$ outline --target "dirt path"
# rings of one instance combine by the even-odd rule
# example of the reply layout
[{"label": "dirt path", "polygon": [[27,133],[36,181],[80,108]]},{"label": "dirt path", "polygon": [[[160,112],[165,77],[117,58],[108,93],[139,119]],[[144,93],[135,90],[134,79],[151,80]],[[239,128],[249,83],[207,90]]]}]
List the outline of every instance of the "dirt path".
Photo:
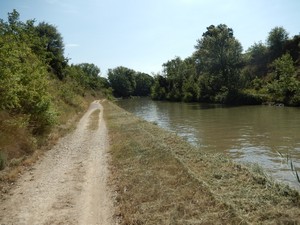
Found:
[{"label": "dirt path", "polygon": [[[84,224],[95,224],[104,225],[113,224],[113,210],[111,193],[108,189],[106,182],[108,176],[107,155],[107,151],[108,143],[106,126],[102,116],[103,109],[99,101],[95,101],[91,105],[89,109],[82,118],[74,132],[61,139],[57,145],[52,150],[48,151],[42,159],[29,171],[24,174],[18,181],[14,190],[10,191],[10,195],[0,204],[0,224],[11,225],[9,224],[27,225]],[[88,129],[91,113],[100,108],[99,119],[99,126],[94,130]]]}]

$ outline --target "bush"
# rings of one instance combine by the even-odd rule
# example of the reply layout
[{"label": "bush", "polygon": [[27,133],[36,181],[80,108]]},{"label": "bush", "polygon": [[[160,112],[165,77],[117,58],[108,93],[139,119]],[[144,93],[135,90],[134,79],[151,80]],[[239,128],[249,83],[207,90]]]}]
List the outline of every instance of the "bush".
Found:
[{"label": "bush", "polygon": [[48,75],[47,70],[43,62],[34,54],[26,43],[22,42],[17,42],[7,41],[12,38],[10,34],[7,34],[0,37],[0,45],[2,45],[0,53],[0,60],[1,64],[0,73],[0,109],[4,110],[12,114],[19,114],[28,115],[30,119],[28,124],[33,128],[34,132],[41,132],[45,130],[54,123],[55,118],[55,114],[51,108],[51,98],[48,89]]}]

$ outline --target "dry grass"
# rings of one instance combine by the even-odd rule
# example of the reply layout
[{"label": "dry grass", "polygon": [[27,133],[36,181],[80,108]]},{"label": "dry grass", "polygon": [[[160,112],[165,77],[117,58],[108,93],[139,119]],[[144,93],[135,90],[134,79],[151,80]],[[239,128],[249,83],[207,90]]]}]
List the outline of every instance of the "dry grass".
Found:
[{"label": "dry grass", "polygon": [[193,147],[175,135],[165,131],[153,124],[141,120],[107,101],[104,105],[104,115],[108,126],[111,146],[112,166],[112,183],[116,190],[116,204],[118,211],[116,215],[119,219],[121,224],[258,224],[299,224],[300,220],[299,194],[288,187],[276,184],[263,175],[254,172],[244,166],[239,165],[222,155],[207,154],[199,149]]},{"label": "dry grass", "polygon": [[7,156],[8,159],[15,157],[16,158],[20,157],[23,155],[32,153],[32,149],[34,149],[35,145],[35,140],[30,132],[27,128],[27,117],[22,115],[13,116],[4,111],[0,112],[0,151]]}]

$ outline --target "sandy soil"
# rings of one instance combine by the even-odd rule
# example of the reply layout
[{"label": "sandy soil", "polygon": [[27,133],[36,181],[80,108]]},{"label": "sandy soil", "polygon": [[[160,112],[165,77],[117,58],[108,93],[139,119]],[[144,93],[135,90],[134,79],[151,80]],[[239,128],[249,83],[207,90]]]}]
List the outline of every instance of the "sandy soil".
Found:
[{"label": "sandy soil", "polygon": [[[106,126],[102,116],[103,109],[99,101],[95,101],[79,122],[75,131],[60,140],[56,146],[45,154],[43,158],[17,181],[14,189],[10,191],[8,196],[0,203],[0,224],[10,225],[11,224],[23,225],[28,224],[33,225],[78,224],[90,225],[95,224],[103,225],[114,224],[113,219],[113,212],[112,195],[107,186],[108,170],[108,157],[107,153],[108,143]],[[89,119],[90,114],[96,109],[100,109],[99,120],[99,127],[95,130],[88,129]]]}]

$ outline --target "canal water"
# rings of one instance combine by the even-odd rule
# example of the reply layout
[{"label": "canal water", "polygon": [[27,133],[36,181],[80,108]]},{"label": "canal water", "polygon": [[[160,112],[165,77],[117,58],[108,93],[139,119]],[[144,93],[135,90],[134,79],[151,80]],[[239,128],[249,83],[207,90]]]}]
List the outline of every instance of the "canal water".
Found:
[{"label": "canal water", "polygon": [[154,123],[179,135],[195,146],[199,146],[202,151],[224,153],[236,161],[243,163],[257,163],[265,169],[265,171],[279,181],[287,183],[295,188],[300,189],[300,184],[291,168],[291,162],[298,172],[300,177],[300,108],[281,107],[271,106],[227,106],[210,104],[188,103],[181,103],[154,101],[147,98],[140,98],[136,99],[127,99],[118,101],[117,104],[126,110],[146,120]]}]

